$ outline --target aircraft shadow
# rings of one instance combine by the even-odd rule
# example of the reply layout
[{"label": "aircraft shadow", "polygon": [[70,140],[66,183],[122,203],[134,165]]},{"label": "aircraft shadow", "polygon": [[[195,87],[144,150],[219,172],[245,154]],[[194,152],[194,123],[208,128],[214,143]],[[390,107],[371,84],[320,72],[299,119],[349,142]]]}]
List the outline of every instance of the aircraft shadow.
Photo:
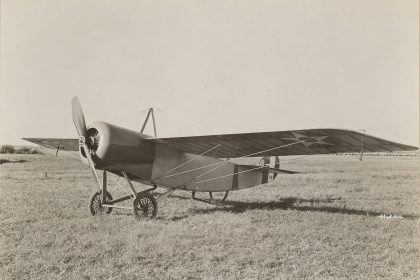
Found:
[{"label": "aircraft shadow", "polygon": [[[359,209],[346,208],[346,204],[342,207],[336,206],[321,205],[319,204],[331,203],[341,199],[302,199],[294,197],[287,197],[280,200],[281,201],[261,202],[252,202],[230,201],[225,202],[226,207],[218,207],[207,209],[198,209],[194,210],[195,213],[200,214],[219,212],[242,213],[249,210],[293,210],[305,212],[307,211],[312,212],[336,213],[349,215],[370,216],[379,216],[383,215],[390,216],[392,215],[384,212],[374,211]],[[418,219],[419,215],[397,213],[405,219]],[[185,197],[177,196],[177,198],[184,199],[190,199]]]},{"label": "aircraft shadow", "polygon": [[19,160],[14,160],[0,159],[0,164],[13,163],[25,163],[29,161],[21,159]]},{"label": "aircraft shadow", "polygon": [[[190,211],[194,213],[172,217],[171,220],[174,221],[182,220],[191,216],[218,212],[228,212],[236,214],[251,210],[293,210],[305,212],[313,212],[336,213],[348,215],[370,216],[377,217],[382,215],[391,216],[389,213],[359,209],[346,208],[346,204],[343,207],[323,205],[326,203],[330,203],[341,200],[340,198],[326,199],[303,199],[295,197],[287,197],[279,200],[281,201],[261,202],[252,202],[230,201],[223,202],[224,206],[213,205],[216,207],[207,209],[199,208]],[[419,218],[419,215],[397,213],[405,219],[415,220]],[[191,200],[191,198],[189,197],[174,195],[169,196],[172,198],[184,200]],[[128,215],[132,214],[117,211],[117,212],[112,213],[118,215]],[[158,215],[157,220],[166,220],[165,217],[159,217]],[[309,205],[300,205],[302,204],[311,204]]]}]

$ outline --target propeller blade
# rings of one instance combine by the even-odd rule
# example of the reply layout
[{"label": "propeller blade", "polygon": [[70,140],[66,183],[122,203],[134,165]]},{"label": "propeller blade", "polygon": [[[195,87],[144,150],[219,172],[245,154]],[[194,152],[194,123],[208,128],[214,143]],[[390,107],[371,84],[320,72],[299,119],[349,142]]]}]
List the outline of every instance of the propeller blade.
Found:
[{"label": "propeller blade", "polygon": [[73,121],[79,135],[79,137],[87,135],[86,134],[86,124],[83,112],[81,105],[77,96],[73,97],[71,101],[72,105],[72,111]]}]

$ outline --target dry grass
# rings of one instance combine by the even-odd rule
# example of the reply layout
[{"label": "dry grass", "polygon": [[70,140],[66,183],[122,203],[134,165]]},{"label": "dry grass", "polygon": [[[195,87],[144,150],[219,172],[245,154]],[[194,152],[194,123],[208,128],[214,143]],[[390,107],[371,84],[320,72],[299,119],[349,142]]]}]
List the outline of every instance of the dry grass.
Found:
[{"label": "dry grass", "polygon": [[[190,194],[180,191],[159,204],[158,218],[153,221],[135,221],[129,212],[118,210],[105,217],[91,217],[87,209],[87,203],[95,185],[88,169],[75,160],[45,155],[1,155],[6,160],[25,160],[29,162],[0,164],[0,240],[1,244],[0,279],[307,279],[419,279],[419,247],[419,163],[418,158],[367,158],[362,163],[351,157],[329,156],[312,157],[282,165],[282,169],[305,170],[306,174],[284,175],[272,183],[230,194],[228,207],[224,208],[189,200]],[[403,215],[404,219],[380,219],[380,214]]]}]

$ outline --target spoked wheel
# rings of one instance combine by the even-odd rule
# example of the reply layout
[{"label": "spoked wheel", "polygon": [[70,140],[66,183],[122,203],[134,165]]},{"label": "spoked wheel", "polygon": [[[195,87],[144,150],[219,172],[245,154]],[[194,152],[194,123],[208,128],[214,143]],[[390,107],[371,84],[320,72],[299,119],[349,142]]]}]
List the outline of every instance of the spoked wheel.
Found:
[{"label": "spoked wheel", "polygon": [[226,191],[223,197],[219,196],[221,195],[215,195],[213,198],[213,194],[214,193],[210,192],[209,191],[210,199],[213,200],[223,201],[221,202],[225,201],[228,196],[229,192],[230,191]]},{"label": "spoked wheel", "polygon": [[[102,201],[102,193],[101,191],[97,191],[91,196],[89,206],[90,213],[93,215],[100,215],[107,214],[111,213],[112,209],[113,208],[108,207],[104,207],[101,205],[105,202]],[[112,200],[112,195],[108,192],[106,192],[106,199],[105,203]]]},{"label": "spoked wheel", "polygon": [[151,194],[147,193],[137,196],[133,203],[133,213],[135,218],[139,220],[144,219],[151,219],[156,217],[157,211],[157,203],[155,199]]}]

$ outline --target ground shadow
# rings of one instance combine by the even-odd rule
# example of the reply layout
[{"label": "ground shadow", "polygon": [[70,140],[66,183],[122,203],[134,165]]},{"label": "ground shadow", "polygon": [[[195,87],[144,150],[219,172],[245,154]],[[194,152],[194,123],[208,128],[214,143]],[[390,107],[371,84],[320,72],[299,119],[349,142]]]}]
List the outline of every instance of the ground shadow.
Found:
[{"label": "ground shadow", "polygon": [[[345,203],[342,207],[336,206],[329,206],[324,204],[342,200],[340,198],[322,199],[305,199],[294,197],[285,197],[278,201],[262,202],[252,202],[230,201],[226,201],[223,206],[214,205],[214,208],[197,208],[192,211],[191,215],[185,214],[179,216],[175,216],[170,219],[172,221],[179,221],[194,215],[222,212],[228,212],[236,214],[251,210],[293,210],[305,212],[305,211],[314,212],[337,213],[349,215],[369,216],[376,217],[384,215],[384,217],[396,215],[394,214],[388,214],[384,212],[380,212],[367,210],[346,208]],[[399,216],[411,220],[418,219],[419,215],[397,213]],[[125,211],[113,211],[113,215],[122,215],[127,216],[131,215],[131,211],[123,212]],[[171,195],[171,198],[186,200],[192,199],[189,197],[175,195]],[[167,218],[158,215],[157,220],[167,220]],[[303,204],[310,204],[308,205],[301,205]]]},{"label": "ground shadow", "polygon": [[29,161],[26,160],[21,160],[23,159],[18,160],[14,160],[0,159],[0,164],[11,163],[25,163]]},{"label": "ground shadow", "polygon": [[[260,209],[269,210],[289,210],[317,212],[336,213],[351,215],[370,216],[379,216],[383,215],[387,216],[391,216],[396,214],[388,214],[384,212],[380,212],[367,210],[346,208],[346,204],[341,207],[324,205],[326,203],[331,203],[340,200],[339,198],[335,199],[303,199],[295,197],[288,197],[278,200],[280,201],[260,202],[251,202],[229,201],[224,202],[225,207],[218,207],[207,209],[198,209],[194,210],[195,213],[200,214],[219,212],[242,213],[249,210],[262,210]],[[408,214],[397,213],[405,219],[418,219],[418,215]],[[183,199],[188,199],[190,198],[179,196],[175,196],[176,198]],[[311,204],[309,205],[300,205],[302,204]]]}]

